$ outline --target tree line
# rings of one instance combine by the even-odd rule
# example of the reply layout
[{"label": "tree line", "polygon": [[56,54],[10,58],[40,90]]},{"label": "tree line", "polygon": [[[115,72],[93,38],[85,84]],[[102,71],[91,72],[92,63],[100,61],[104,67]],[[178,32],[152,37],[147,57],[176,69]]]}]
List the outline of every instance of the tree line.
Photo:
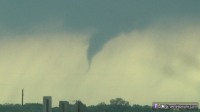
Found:
[{"label": "tree line", "polygon": [[[96,105],[87,106],[87,112],[200,112],[200,110],[153,110],[152,107],[147,105],[143,106],[135,104],[134,105],[130,105],[129,102],[124,100],[125,99],[120,98],[110,99],[110,104],[105,104],[107,103],[102,102]],[[20,104],[0,104],[0,112],[21,112],[22,109]],[[23,107],[23,112],[42,112],[42,104],[36,103],[26,103]],[[71,104],[69,105],[70,111],[71,112],[75,112],[76,108],[75,110],[76,106]],[[57,107],[53,107],[52,110],[52,112],[59,112],[59,108]]]}]

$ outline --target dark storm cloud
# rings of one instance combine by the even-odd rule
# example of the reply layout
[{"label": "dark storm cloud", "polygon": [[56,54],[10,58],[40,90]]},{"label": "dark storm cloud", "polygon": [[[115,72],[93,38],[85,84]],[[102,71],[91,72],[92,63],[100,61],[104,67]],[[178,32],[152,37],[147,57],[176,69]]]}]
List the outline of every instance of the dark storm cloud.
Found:
[{"label": "dark storm cloud", "polygon": [[[0,0],[0,23],[1,35],[14,34],[30,34],[38,32],[48,31],[48,30],[56,32],[61,31],[70,31],[79,32],[83,31],[87,29],[95,29],[96,31],[90,40],[87,55],[88,61],[90,65],[93,58],[103,47],[108,41],[117,35],[122,32],[127,32],[131,30],[137,29],[144,28],[158,19],[164,17],[169,17],[169,18],[173,16],[178,17],[199,17],[200,6],[200,1],[178,0],[176,1],[162,0],[113,0]],[[52,23],[59,21],[59,20],[63,20],[63,25],[59,30],[57,27],[51,26],[47,28],[43,27],[47,24]],[[37,27],[34,29],[35,26],[40,26],[40,28]]]}]

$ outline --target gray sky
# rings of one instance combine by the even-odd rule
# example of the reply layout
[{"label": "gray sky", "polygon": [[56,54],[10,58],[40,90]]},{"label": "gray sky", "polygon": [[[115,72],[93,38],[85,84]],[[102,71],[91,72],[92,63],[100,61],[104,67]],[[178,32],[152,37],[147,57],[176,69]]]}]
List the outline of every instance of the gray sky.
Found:
[{"label": "gray sky", "polygon": [[57,105],[57,101],[65,99],[70,101],[80,99],[89,105],[98,103],[102,101],[108,102],[111,98],[120,97],[127,99],[132,103],[141,104],[149,104],[156,101],[195,101],[199,96],[199,82],[200,54],[198,49],[200,40],[199,26],[200,13],[200,1],[190,0],[178,0],[174,1],[164,0],[102,0],[100,1],[94,0],[14,0],[0,0],[0,80],[1,84],[0,89],[4,90],[0,95],[5,97],[0,98],[0,103],[10,102],[15,103],[20,101],[20,92],[21,88],[25,88],[27,102],[41,102],[43,95],[52,95],[54,99],[54,105]]}]

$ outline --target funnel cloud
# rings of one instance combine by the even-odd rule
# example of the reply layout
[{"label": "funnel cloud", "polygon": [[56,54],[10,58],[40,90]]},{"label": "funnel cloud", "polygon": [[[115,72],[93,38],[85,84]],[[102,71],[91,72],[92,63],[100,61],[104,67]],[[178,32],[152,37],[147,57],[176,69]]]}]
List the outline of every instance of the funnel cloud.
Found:
[{"label": "funnel cloud", "polygon": [[45,1],[36,0],[32,1],[21,0],[17,1],[13,0],[7,1],[1,1],[1,19],[0,23],[2,24],[1,29],[1,35],[8,34],[16,34],[20,35],[25,34],[29,34],[49,32],[70,32],[70,31],[78,33],[79,32],[90,31],[96,30],[92,34],[89,44],[87,52],[87,59],[90,66],[95,55],[96,55],[100,52],[105,44],[110,40],[117,35],[124,32],[128,32],[132,30],[137,29],[136,30],[144,28],[158,20],[164,17],[169,18],[173,17],[178,18],[186,17],[187,15],[191,17],[195,16],[199,18],[198,7],[199,1],[192,1],[182,0],[181,3],[177,1],[171,1],[165,0],[161,1],[155,0],[148,1],[142,0],[127,0],[123,1],[119,0],[103,0],[99,1],[87,0],[83,1],[75,0],[71,0],[67,1],[63,0],[53,1],[55,0],[49,0],[47,4]]}]

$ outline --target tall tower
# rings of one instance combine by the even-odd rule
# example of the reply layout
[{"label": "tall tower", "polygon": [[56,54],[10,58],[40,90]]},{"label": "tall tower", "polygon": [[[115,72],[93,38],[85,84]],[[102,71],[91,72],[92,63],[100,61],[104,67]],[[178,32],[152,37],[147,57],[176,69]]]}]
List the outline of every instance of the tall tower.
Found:
[{"label": "tall tower", "polygon": [[69,112],[69,102],[65,101],[60,101],[59,104],[59,108],[60,112]]},{"label": "tall tower", "polygon": [[52,112],[52,100],[51,96],[44,96],[43,99],[43,112]]},{"label": "tall tower", "polygon": [[23,112],[23,106],[24,100],[23,102],[24,98],[24,89],[22,89],[22,108],[21,106],[22,110],[21,111]]}]

